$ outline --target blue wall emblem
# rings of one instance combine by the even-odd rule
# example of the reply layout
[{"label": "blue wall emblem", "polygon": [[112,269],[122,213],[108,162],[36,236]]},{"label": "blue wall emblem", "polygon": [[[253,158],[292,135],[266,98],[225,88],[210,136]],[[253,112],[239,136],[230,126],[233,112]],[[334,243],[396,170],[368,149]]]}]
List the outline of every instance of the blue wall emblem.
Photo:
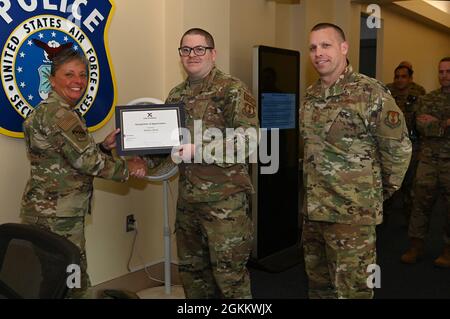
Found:
[{"label": "blue wall emblem", "polygon": [[100,128],[112,117],[116,96],[116,87],[107,45],[107,31],[115,4],[110,0],[70,0],[58,1],[54,0],[42,1],[32,0],[28,1],[6,0],[0,0],[0,48],[1,52],[0,67],[1,88],[0,93],[0,133],[11,137],[23,137],[22,128],[22,122],[38,105],[42,100],[46,99],[51,89],[49,79],[51,63],[47,53],[42,47],[57,48],[61,46],[70,46],[84,55],[90,63],[88,85],[84,95],[77,104],[76,108],[85,118],[91,132]]}]

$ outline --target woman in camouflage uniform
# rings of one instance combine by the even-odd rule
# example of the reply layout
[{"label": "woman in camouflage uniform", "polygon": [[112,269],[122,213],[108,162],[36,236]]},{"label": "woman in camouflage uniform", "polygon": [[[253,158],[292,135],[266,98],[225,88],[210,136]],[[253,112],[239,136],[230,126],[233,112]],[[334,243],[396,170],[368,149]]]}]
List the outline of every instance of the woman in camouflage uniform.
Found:
[{"label": "woman in camouflage uniform", "polygon": [[130,174],[140,177],[146,174],[143,164],[135,160],[126,162],[122,159],[112,157],[110,150],[115,147],[115,136],[120,130],[112,131],[101,144],[96,144],[92,135],[88,132],[84,119],[74,110],[77,103],[84,94],[88,80],[88,62],[85,58],[66,45],[61,46],[60,50],[43,45],[52,62],[51,74],[49,78],[52,89],[47,99],[41,102],[35,110],[24,122],[23,127],[27,151],[31,166],[31,174],[23,195],[21,207],[21,216],[24,223],[38,225],[67,238],[78,246],[81,252],[81,287],[76,287],[70,291],[69,297],[89,297],[87,290],[90,285],[87,269],[85,249],[84,220],[86,214],[90,212],[90,202],[93,190],[93,180],[95,176],[123,182],[127,180]]}]

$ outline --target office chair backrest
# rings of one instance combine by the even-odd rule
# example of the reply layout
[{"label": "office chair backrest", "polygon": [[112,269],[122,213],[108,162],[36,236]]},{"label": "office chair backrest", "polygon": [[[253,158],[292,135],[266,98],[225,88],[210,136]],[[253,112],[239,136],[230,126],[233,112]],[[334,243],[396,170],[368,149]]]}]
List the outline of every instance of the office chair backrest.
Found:
[{"label": "office chair backrest", "polygon": [[0,298],[55,299],[64,298],[68,292],[67,278],[74,273],[68,271],[68,265],[80,265],[80,251],[76,245],[63,237],[34,225],[9,223],[0,225]]}]

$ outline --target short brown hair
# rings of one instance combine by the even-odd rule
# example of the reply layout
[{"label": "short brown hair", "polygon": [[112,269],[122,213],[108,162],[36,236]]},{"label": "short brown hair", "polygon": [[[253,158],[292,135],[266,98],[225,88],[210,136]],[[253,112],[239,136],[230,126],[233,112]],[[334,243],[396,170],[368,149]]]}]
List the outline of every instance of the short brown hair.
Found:
[{"label": "short brown hair", "polygon": [[406,69],[408,73],[409,77],[412,77],[414,72],[413,71],[412,69],[405,65],[400,65],[396,67],[394,71],[394,75],[398,70],[402,69]]},{"label": "short brown hair", "polygon": [[55,76],[56,71],[64,64],[70,62],[74,60],[77,60],[85,64],[86,68],[88,68],[89,63],[85,56],[82,55],[78,52],[71,48],[67,48],[58,53],[52,60],[51,69],[51,76]]},{"label": "short brown hair", "polygon": [[439,63],[444,62],[450,62],[450,56],[446,57],[445,57],[441,59]]},{"label": "short brown hair", "polygon": [[213,37],[209,32],[200,28],[191,28],[184,33],[180,41],[180,47],[182,46],[182,42],[185,36],[188,35],[200,35],[204,37],[208,46],[214,48],[215,48],[215,45]]},{"label": "short brown hair", "polygon": [[338,26],[334,24],[330,23],[318,23],[320,24],[316,24],[311,30],[311,32],[329,28],[333,28],[339,35],[342,41],[346,41],[346,39],[344,31]]}]

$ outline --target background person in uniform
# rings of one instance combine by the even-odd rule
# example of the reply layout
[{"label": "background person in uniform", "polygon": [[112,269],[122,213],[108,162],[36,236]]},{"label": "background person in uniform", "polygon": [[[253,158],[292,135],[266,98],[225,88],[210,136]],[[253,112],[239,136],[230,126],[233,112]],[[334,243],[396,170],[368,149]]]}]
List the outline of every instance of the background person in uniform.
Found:
[{"label": "background person in uniform", "polygon": [[[426,91],[424,87],[414,82],[413,78],[413,74],[414,72],[412,64],[408,61],[401,61],[398,66],[403,66],[408,68],[412,71],[411,76],[411,80],[408,86],[409,90],[409,92],[419,96],[422,95],[426,94]],[[391,83],[387,85],[389,89],[390,88],[392,87],[392,83]]]},{"label": "background person in uniform", "polygon": [[[424,88],[418,89],[417,85],[412,85],[413,81],[412,82],[413,71],[409,66],[400,64],[402,65],[397,66],[394,72],[394,82],[387,85],[398,106],[403,112],[411,141],[413,152],[409,167],[399,193],[395,193],[400,195],[403,206],[402,209],[407,221],[409,222],[412,202],[411,194],[415,171],[417,166],[417,154],[419,143],[419,137],[415,125],[415,115],[417,107],[417,101],[420,96],[424,94]],[[388,200],[384,202],[384,211],[389,210],[397,196],[393,196]]]},{"label": "background person in uniform", "polygon": [[376,225],[382,223],[382,207],[383,199],[389,198],[400,186],[408,166],[411,154],[411,145],[402,113],[385,87],[378,81],[353,71],[347,59],[349,47],[342,29],[333,24],[321,23],[313,27],[310,36],[310,58],[321,79],[307,89],[300,115],[300,129],[304,144],[305,207],[304,211],[303,242],[306,272],[309,278],[309,298],[373,298],[373,290],[367,286],[367,266],[376,263]]},{"label": "background person in uniform", "polygon": [[405,263],[416,263],[424,254],[424,240],[428,231],[430,215],[435,202],[440,192],[445,196],[447,203],[447,222],[444,235],[445,245],[443,253],[434,261],[435,266],[450,267],[450,210],[449,206],[450,200],[450,86],[450,57],[445,57],[439,63],[439,80],[442,87],[420,98],[417,114],[417,127],[421,135],[421,141],[419,155],[419,159],[413,191],[413,207],[408,232],[411,242],[411,246],[401,257],[401,261]]},{"label": "background person in uniform", "polygon": [[90,297],[87,289],[90,285],[87,269],[85,247],[84,223],[85,215],[90,212],[90,205],[93,189],[93,180],[95,176],[118,181],[126,181],[131,174],[142,178],[146,173],[145,162],[137,159],[126,162],[119,158],[112,158],[110,151],[115,145],[115,136],[120,130],[111,132],[101,144],[96,144],[92,136],[88,131],[83,117],[79,116],[74,108],[86,89],[88,76],[88,61],[71,48],[51,53],[52,65],[50,79],[52,90],[47,99],[41,102],[31,115],[24,121],[23,125],[26,147],[31,166],[31,174],[23,195],[21,207],[21,216],[24,223],[36,224],[69,239],[80,248],[82,258],[81,265],[81,288],[70,289],[69,298]]},{"label": "background person in uniform", "polygon": [[400,65],[396,67],[394,74],[394,82],[387,84],[387,88],[388,87],[397,104],[404,113],[408,113],[412,111],[407,107],[411,106],[407,104],[413,105],[419,96],[423,95],[426,93],[424,89],[417,89],[417,85],[416,86],[412,85],[413,74],[413,70],[404,65]]},{"label": "background person in uniform", "polygon": [[[201,152],[200,147],[222,146],[225,154],[225,145],[231,143],[236,153],[249,136],[237,134],[235,138],[203,140],[203,145],[186,144],[181,146],[179,154],[184,161],[180,165],[179,193],[176,220],[176,234],[180,274],[184,289],[187,298],[251,298],[250,280],[246,266],[252,246],[253,229],[248,210],[248,194],[254,192],[246,164],[236,162],[235,160],[224,162],[220,155],[203,155],[201,163],[190,163],[196,152]],[[188,76],[186,80],[171,90],[166,103],[185,103],[186,127],[194,138],[194,121],[202,120],[202,136],[207,128],[218,128],[226,137],[225,128],[254,129],[256,135],[258,120],[255,101],[247,87],[239,80],[224,73],[215,67],[216,51],[213,37],[205,30],[194,28],[185,32],[181,39],[179,51],[181,62]]]}]

